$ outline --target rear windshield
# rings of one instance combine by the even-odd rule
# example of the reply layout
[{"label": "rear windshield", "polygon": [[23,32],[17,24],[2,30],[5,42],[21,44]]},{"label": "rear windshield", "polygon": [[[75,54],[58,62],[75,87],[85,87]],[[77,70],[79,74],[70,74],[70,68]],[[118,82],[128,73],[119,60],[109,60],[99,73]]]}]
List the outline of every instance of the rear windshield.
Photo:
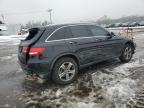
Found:
[{"label": "rear windshield", "polygon": [[29,31],[28,36],[24,39],[27,40],[31,40],[33,38],[39,33],[40,29],[38,28],[31,28],[33,29],[29,29]]}]

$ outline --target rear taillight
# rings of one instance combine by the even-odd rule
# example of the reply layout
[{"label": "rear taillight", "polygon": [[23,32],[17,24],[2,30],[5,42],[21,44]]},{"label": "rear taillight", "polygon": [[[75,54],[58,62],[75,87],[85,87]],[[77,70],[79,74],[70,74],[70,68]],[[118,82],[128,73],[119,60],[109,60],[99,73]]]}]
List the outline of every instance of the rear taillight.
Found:
[{"label": "rear taillight", "polygon": [[44,53],[45,48],[30,48],[29,55],[33,57],[34,56],[38,56],[42,55],[43,51]]},{"label": "rear taillight", "polygon": [[28,47],[22,47],[22,53],[25,54],[28,52]]},{"label": "rear taillight", "polygon": [[25,54],[29,54],[29,56],[33,57],[34,56],[38,56],[42,55],[43,51],[44,53],[45,48],[39,48],[41,47],[37,48],[31,48],[29,49],[28,47],[24,47],[23,45],[22,49],[22,53]]}]

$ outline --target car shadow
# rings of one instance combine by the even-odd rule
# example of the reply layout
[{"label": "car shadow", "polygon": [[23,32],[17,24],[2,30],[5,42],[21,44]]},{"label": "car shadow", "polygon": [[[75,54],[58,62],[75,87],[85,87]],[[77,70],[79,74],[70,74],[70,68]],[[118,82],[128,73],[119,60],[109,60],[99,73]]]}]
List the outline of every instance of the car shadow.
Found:
[{"label": "car shadow", "polygon": [[100,70],[106,68],[112,69],[116,67],[122,65],[120,64],[124,64],[117,59],[111,59],[97,63],[94,64],[88,67],[84,68],[80,70],[80,74],[83,73],[81,74],[89,72],[87,73],[93,73],[97,71],[98,70]]}]

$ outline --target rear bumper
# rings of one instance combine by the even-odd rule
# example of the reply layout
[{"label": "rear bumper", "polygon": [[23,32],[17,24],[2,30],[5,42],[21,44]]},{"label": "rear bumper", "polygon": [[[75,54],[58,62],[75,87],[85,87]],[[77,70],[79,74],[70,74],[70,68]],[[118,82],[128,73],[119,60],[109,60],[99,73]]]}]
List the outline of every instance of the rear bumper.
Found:
[{"label": "rear bumper", "polygon": [[49,63],[38,63],[24,64],[19,61],[19,63],[23,71],[26,75],[36,75],[43,79],[50,79],[51,74],[50,69]]}]

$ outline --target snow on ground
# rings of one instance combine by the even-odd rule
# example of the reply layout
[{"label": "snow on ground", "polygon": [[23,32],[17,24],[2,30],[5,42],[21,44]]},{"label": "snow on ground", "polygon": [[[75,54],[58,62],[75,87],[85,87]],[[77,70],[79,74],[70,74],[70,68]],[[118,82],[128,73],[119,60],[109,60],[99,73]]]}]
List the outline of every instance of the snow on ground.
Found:
[{"label": "snow on ground", "polygon": [[0,45],[4,45],[2,44],[9,45],[17,45],[20,41],[19,37],[21,36],[17,35],[12,35],[10,36],[0,36]]},{"label": "snow on ground", "polygon": [[12,54],[10,55],[4,56],[0,56],[0,61],[10,60],[14,59],[14,61],[17,57],[17,54]]},{"label": "snow on ground", "polygon": [[133,61],[130,63],[122,64],[113,68],[105,68],[98,70],[93,73],[87,73],[79,77],[77,81],[69,85],[64,86],[60,86],[54,85],[54,87],[48,87],[43,91],[39,92],[41,93],[34,92],[26,94],[26,98],[24,99],[26,103],[26,106],[30,107],[31,106],[37,106],[46,107],[53,106],[52,108],[59,106],[61,108],[65,108],[63,107],[70,108],[126,108],[126,104],[135,97],[135,93],[137,89],[137,85],[136,87],[138,81],[130,78],[129,76],[133,73],[128,70],[132,68],[144,66],[144,64],[139,64],[138,60],[135,61]]},{"label": "snow on ground", "polygon": [[0,42],[4,42],[8,40],[15,40],[19,38],[21,36],[19,35],[11,35],[9,36],[0,36],[0,40],[1,38]]},{"label": "snow on ground", "polygon": [[129,63],[124,64],[120,66],[116,67],[111,70],[109,69],[105,69],[102,71],[97,72],[92,74],[93,82],[95,86],[99,85],[105,90],[106,96],[110,98],[110,101],[114,103],[115,104],[115,108],[125,108],[125,105],[127,105],[123,103],[125,103],[129,100],[131,100],[134,96],[135,98],[136,85],[137,81],[132,79],[129,76],[133,73],[129,71],[129,69],[139,67],[144,66],[144,64],[140,64],[138,60],[137,61]]},{"label": "snow on ground", "polygon": [[4,36],[0,36],[0,45],[5,44],[11,45],[15,45],[19,44],[20,40],[26,39],[24,38],[28,35],[27,34],[25,35],[16,35]]}]

